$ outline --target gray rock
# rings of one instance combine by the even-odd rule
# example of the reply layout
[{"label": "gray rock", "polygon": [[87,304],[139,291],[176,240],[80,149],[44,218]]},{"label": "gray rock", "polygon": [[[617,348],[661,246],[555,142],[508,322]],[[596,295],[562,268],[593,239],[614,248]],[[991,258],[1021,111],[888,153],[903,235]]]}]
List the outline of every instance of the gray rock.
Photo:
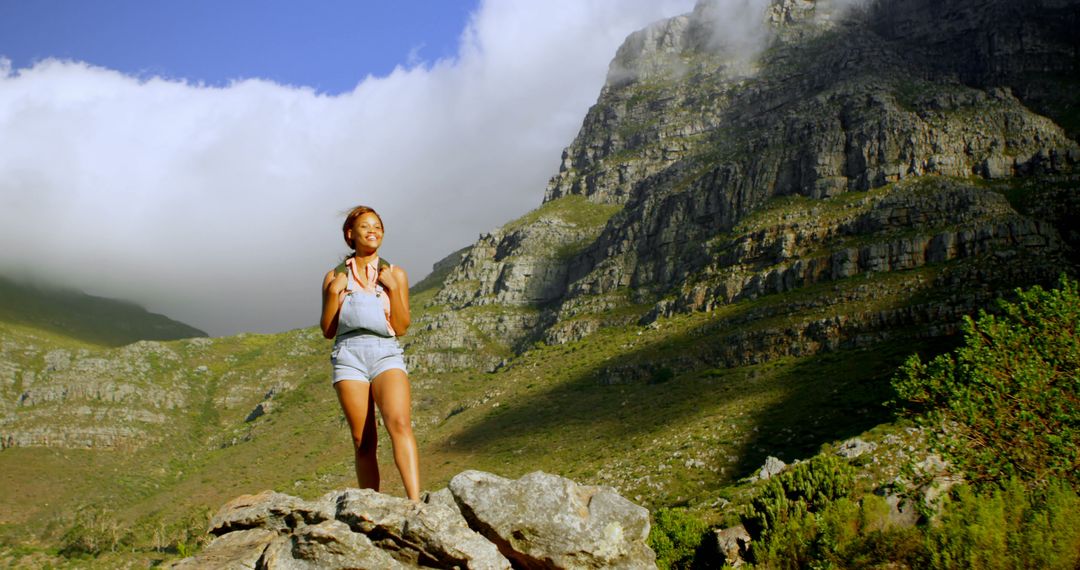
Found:
[{"label": "gray rock", "polygon": [[407,500],[384,495],[368,489],[358,490],[353,489],[337,495],[337,519],[347,523],[355,531],[377,536],[380,546],[393,551],[397,559],[420,565],[485,569],[508,568],[509,563],[490,542],[467,526],[460,513],[441,504],[413,503]]},{"label": "gray rock", "polygon": [[834,454],[849,459],[863,455],[876,449],[877,445],[873,443],[864,441],[860,438],[856,437],[844,441],[839,444]]},{"label": "gray rock", "polygon": [[582,569],[587,568],[655,568],[655,555],[646,544],[649,531],[649,512],[627,500],[608,487],[578,485],[569,479],[540,472],[531,473],[515,481],[478,471],[465,471],[451,479],[449,488],[471,526],[498,545],[500,550],[520,568]]},{"label": "gray rock", "polygon": [[889,494],[884,498],[889,507],[888,519],[888,525],[905,528],[914,527],[920,519],[920,515],[916,507],[908,500],[896,494]]},{"label": "gray rock", "polygon": [[209,533],[219,536],[238,530],[257,528],[286,533],[293,523],[313,524],[334,518],[332,505],[323,501],[311,503],[285,494],[270,491],[265,491],[255,495],[242,495],[225,504],[211,520]]},{"label": "gray rock", "polygon": [[751,538],[745,527],[741,524],[730,528],[714,530],[713,535],[717,551],[723,558],[724,563],[733,567],[738,567],[744,565]]},{"label": "gray rock", "polygon": [[287,495],[268,491],[256,495],[238,497],[224,506],[211,521],[210,533],[217,536],[203,551],[178,563],[176,568],[264,568],[270,570],[340,568],[363,568],[378,569],[415,568],[508,569],[510,565],[493,544],[467,527],[459,512],[442,504],[417,503],[367,490],[352,489],[330,493],[315,501],[306,501]]},{"label": "gray rock", "polygon": [[180,560],[169,566],[174,570],[200,570],[210,568],[224,570],[249,570],[256,568],[267,547],[279,540],[280,536],[277,532],[260,528],[253,528],[229,533],[214,540],[211,545],[194,556]]},{"label": "gray rock", "polygon": [[352,532],[347,524],[336,520],[328,520],[315,525],[302,527],[296,530],[289,540],[276,540],[266,548],[256,567],[277,570],[364,569],[374,570],[379,569],[395,570],[413,568],[418,566],[403,563],[394,558],[388,551],[378,547],[368,536]]},{"label": "gray rock", "polygon": [[766,480],[780,473],[786,468],[786,464],[781,460],[772,456],[768,456],[761,468],[757,472],[754,478],[758,480]]},{"label": "gray rock", "polygon": [[[461,514],[460,508],[456,502],[452,494],[448,488],[444,488],[435,492],[427,493],[422,497],[422,501],[429,504],[439,504],[454,512]],[[462,518],[462,520],[467,526],[467,522]]]}]

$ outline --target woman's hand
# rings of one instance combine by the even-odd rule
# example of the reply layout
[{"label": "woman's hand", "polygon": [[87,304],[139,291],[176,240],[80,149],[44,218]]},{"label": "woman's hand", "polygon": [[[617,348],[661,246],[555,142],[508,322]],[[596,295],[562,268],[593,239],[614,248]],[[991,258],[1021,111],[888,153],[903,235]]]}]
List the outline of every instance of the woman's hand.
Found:
[{"label": "woman's hand", "polygon": [[407,277],[401,267],[389,266],[381,267],[379,273],[377,280],[387,291],[394,291],[399,290],[404,287],[406,290],[408,287]]},{"label": "woman's hand", "polygon": [[391,308],[389,316],[390,323],[397,336],[401,336],[405,334],[411,322],[409,307],[409,286],[407,273],[400,267],[390,266],[380,270],[378,280],[387,292],[390,302]]}]

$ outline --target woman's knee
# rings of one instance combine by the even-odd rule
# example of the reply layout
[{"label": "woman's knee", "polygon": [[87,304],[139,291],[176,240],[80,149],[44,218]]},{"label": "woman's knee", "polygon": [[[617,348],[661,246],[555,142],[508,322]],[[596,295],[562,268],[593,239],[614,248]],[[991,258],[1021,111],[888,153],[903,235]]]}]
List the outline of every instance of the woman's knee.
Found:
[{"label": "woman's knee", "polygon": [[359,434],[353,433],[352,436],[354,449],[356,450],[357,454],[364,455],[373,455],[376,453],[377,445],[377,437],[372,434]]},{"label": "woman's knee", "polygon": [[403,435],[408,435],[412,433],[412,425],[410,416],[406,413],[401,415],[392,415],[388,417],[384,417],[384,421],[386,428],[392,437]]}]

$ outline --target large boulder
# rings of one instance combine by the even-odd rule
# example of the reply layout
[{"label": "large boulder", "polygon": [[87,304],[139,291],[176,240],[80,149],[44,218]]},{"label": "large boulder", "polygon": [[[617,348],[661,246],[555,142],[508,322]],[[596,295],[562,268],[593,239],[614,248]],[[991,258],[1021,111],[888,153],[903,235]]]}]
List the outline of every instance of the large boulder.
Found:
[{"label": "large boulder", "polygon": [[334,491],[312,502],[272,491],[238,497],[223,506],[211,521],[209,532],[216,537],[199,554],[179,561],[171,568],[186,570],[201,568],[286,570],[447,568],[452,569],[523,569],[656,568],[654,552],[645,544],[649,531],[649,511],[626,500],[609,487],[583,486],[563,477],[537,472],[513,481],[480,471],[465,471],[451,480],[449,487],[427,495],[418,503],[368,490],[351,489]]},{"label": "large boulder", "polygon": [[470,526],[496,544],[501,552],[518,568],[530,569],[655,568],[655,555],[646,543],[649,532],[649,512],[624,498],[608,486],[582,486],[566,478],[541,472],[531,473],[515,481],[478,471],[465,471],[450,480],[449,489]]},{"label": "large boulder", "polygon": [[507,569],[511,566],[493,544],[469,528],[459,512],[443,503],[417,503],[367,490],[349,489],[332,492],[315,501],[306,501],[280,493],[268,492],[240,497],[225,505],[212,520],[210,533],[218,536],[203,551],[176,564],[175,569],[216,568],[263,568],[271,570],[354,568],[375,570],[420,568]]}]

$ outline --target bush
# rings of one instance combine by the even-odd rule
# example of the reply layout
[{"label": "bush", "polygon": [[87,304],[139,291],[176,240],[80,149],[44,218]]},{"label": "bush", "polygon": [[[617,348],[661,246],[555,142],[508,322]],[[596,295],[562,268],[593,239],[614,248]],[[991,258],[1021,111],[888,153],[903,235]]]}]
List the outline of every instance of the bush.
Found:
[{"label": "bush", "polygon": [[158,552],[170,552],[185,556],[196,550],[207,541],[206,529],[213,512],[205,508],[196,507],[188,511],[185,515],[169,520],[162,518],[160,514],[156,514],[141,521],[132,532],[143,539],[139,546],[146,547]]},{"label": "bush", "polygon": [[945,508],[939,525],[928,529],[926,538],[930,567],[946,570],[971,568],[1000,569],[1022,568],[1065,569],[1080,568],[1080,499],[1067,482],[1050,481],[1043,490],[1032,490],[1016,478],[999,488],[980,491],[968,486],[960,487]]},{"label": "bush", "polygon": [[1017,301],[1000,303],[1000,314],[980,313],[977,319],[966,318],[963,324],[964,345],[955,351],[925,363],[916,355],[908,359],[891,382],[909,411],[920,413],[921,422],[945,429],[935,445],[974,482],[1003,482],[1015,476],[1038,484],[1056,476],[1080,484],[1078,445],[1080,425],[1080,300],[1076,281],[1062,277],[1059,288],[1047,291],[1039,287],[1017,291]]},{"label": "bush", "polygon": [[833,502],[848,496],[854,488],[854,468],[841,459],[831,456],[817,456],[809,461],[801,463],[769,480],[751,501],[742,518],[745,526],[752,539],[751,556],[754,562],[786,568],[804,568],[816,555],[821,529],[817,513],[821,513]]},{"label": "bush", "polygon": [[62,547],[60,553],[66,557],[95,556],[108,551],[116,551],[126,537],[123,527],[110,510],[101,507],[91,506],[82,506],[76,511],[74,519],[61,538]]},{"label": "bush", "polygon": [[659,568],[690,569],[708,530],[708,525],[683,508],[673,508],[671,509],[660,509],[653,514],[654,522],[650,530],[649,543],[657,556],[657,564]]},{"label": "bush", "polygon": [[883,497],[868,493],[858,502],[846,499],[837,500],[822,512],[819,518],[821,528],[815,562],[817,566],[847,568],[863,568],[900,563],[907,567],[922,567],[921,560],[925,559],[925,549],[923,535],[918,529],[892,526],[889,519],[890,507]]}]

